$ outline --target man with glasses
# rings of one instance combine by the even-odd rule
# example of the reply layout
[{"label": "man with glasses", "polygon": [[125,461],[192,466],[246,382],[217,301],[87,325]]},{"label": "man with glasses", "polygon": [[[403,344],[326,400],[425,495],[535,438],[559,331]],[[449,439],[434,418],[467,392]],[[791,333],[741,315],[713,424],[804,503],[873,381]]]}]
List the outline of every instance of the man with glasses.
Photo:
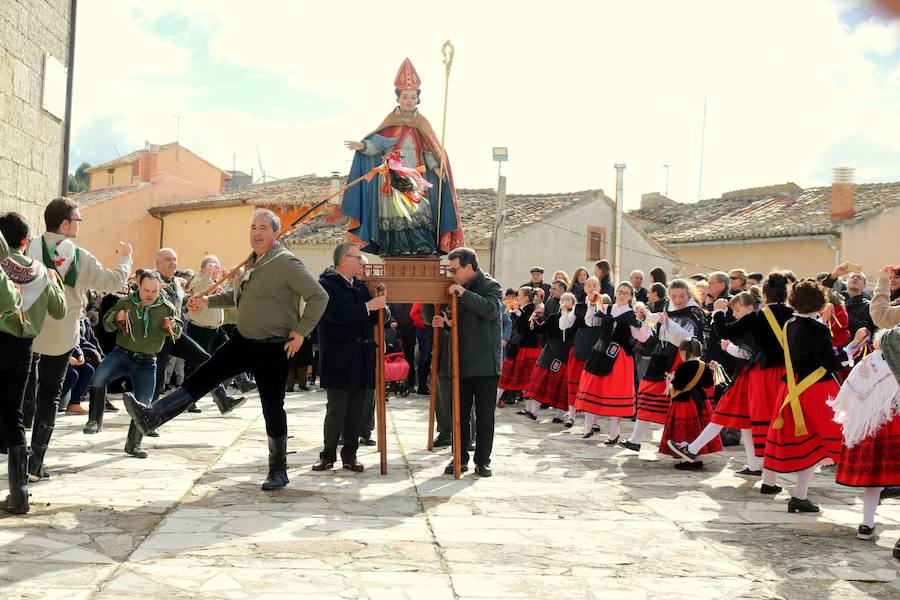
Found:
[{"label": "man with glasses", "polygon": [[337,244],[333,253],[333,266],[326,269],[318,280],[328,295],[328,303],[317,329],[318,334],[320,365],[320,386],[327,391],[327,406],[324,427],[324,447],[319,460],[311,469],[315,471],[332,470],[337,459],[337,447],[342,436],[343,442],[340,453],[344,469],[356,472],[364,472],[364,466],[357,459],[359,439],[367,398],[374,398],[376,354],[372,327],[377,324],[377,312],[386,307],[386,296],[372,297],[367,287],[359,278],[361,256],[359,247],[349,242]]},{"label": "man with glasses", "polygon": [[733,269],[728,273],[729,281],[729,295],[736,295],[742,291],[746,291],[748,287],[748,277],[747,272],[743,269]]},{"label": "man with glasses", "polygon": [[27,255],[57,272],[64,284],[67,309],[64,319],[46,321],[42,332],[34,339],[33,350],[36,354],[37,371],[35,411],[31,443],[33,454],[28,467],[30,481],[37,481],[48,475],[42,463],[54,428],[62,388],[72,350],[79,342],[79,329],[83,295],[88,288],[97,292],[116,292],[126,285],[131,269],[132,245],[120,241],[117,251],[120,257],[118,266],[106,269],[91,253],[75,244],[82,220],[78,205],[69,198],[61,197],[53,200],[46,206],[44,214],[46,233],[30,242]]}]

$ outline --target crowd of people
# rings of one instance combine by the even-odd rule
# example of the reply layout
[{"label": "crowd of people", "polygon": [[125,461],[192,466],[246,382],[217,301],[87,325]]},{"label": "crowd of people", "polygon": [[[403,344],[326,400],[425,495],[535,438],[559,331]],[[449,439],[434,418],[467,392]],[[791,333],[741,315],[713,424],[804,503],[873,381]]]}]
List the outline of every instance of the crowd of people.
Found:
[{"label": "crowd of people", "polygon": [[252,252],[242,268],[226,271],[213,254],[203,258],[196,273],[180,269],[175,248],[158,249],[153,267],[133,269],[130,244],[119,244],[117,265],[106,267],[75,242],[82,218],[76,203],[59,197],[44,210],[46,233],[32,239],[29,224],[16,212],[0,216],[0,386],[0,448],[8,454],[11,512],[29,512],[28,485],[51,476],[45,464],[57,413],[86,416],[85,435],[102,431],[104,413],[117,410],[106,392],[119,391],[131,420],[123,450],[132,457],[147,458],[141,439],[182,413],[203,411],[196,404],[208,394],[221,414],[228,414],[246,400],[229,394],[225,386],[259,393],[268,439],[268,473],[261,488],[272,491],[288,485],[286,393],[319,382],[327,397],[322,451],[313,471],[331,471],[340,456],[344,469],[361,473],[358,445],[374,445],[375,327],[380,310],[409,366],[404,389],[437,394],[437,448],[452,444],[450,332],[458,327],[462,471],[467,471],[472,451],[477,475],[490,478],[496,408],[517,407],[517,415],[571,429],[581,417],[583,440],[605,435],[600,446],[639,452],[654,424],[663,427],[658,452],[675,458],[675,470],[703,469],[703,456],[743,443],[746,465],[735,474],[760,480],[760,494],[778,495],[777,473],[795,473],[797,479],[786,508],[791,512],[819,512],[808,493],[814,472],[832,462],[837,483],[864,488],[860,539],[874,537],[876,506],[900,487],[900,267],[885,266],[872,291],[860,266],[847,263],[807,279],[790,272],[750,273],[738,268],[672,279],[660,268],[615,283],[608,260],[545,280],[543,267],[534,267],[526,284],[507,290],[480,268],[475,251],[460,247],[448,253],[448,294],[458,297],[457,319],[431,305],[388,304],[386,295],[373,296],[364,281],[366,259],[356,244],[343,243],[334,248],[333,265],[316,278],[277,240],[282,226],[276,214],[262,208],[253,213],[249,235]]}]

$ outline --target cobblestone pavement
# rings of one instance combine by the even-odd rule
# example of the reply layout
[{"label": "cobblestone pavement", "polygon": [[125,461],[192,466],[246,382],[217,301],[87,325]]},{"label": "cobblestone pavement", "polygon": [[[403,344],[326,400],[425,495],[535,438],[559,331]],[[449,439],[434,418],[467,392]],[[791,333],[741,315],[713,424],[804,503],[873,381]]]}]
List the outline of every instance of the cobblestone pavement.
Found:
[{"label": "cobblestone pavement", "polygon": [[184,415],[161,429],[162,437],[146,439],[147,460],[131,459],[121,452],[127,425],[124,411],[107,416],[104,431],[94,437],[82,435],[83,418],[61,416],[47,460],[53,478],[32,486],[32,512],[28,517],[0,516],[0,596],[4,599],[261,598],[475,599],[526,598],[693,598],[900,598],[899,564],[889,550],[900,534],[900,503],[891,499],[879,508],[877,542],[858,541],[854,534],[861,517],[861,493],[835,484],[827,468],[815,476],[810,496],[823,507],[819,516],[787,514],[787,491],[774,498],[760,495],[753,484],[732,474],[743,465],[739,447],[710,459],[704,472],[679,472],[648,443],[639,454],[603,446],[604,435],[582,441],[580,420],[571,431],[550,423],[549,412],[537,423],[515,415],[511,408],[499,410],[492,479],[480,479],[470,473],[458,481],[442,474],[449,451],[426,452],[426,398],[393,398],[389,405],[389,476],[379,476],[375,449],[363,448],[359,456],[369,469],[364,473],[309,471],[320,449],[324,411],[323,391],[289,395],[291,486],[278,492],[262,492],[259,487],[266,470],[266,437],[256,397],[232,415],[221,417],[208,401],[201,415]]}]

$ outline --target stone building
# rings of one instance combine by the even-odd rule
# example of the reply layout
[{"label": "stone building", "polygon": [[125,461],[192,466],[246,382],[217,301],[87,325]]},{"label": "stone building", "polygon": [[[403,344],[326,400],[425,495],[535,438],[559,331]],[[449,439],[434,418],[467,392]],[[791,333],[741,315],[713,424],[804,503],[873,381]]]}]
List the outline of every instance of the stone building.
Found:
[{"label": "stone building", "polygon": [[67,117],[70,105],[69,71],[74,24],[71,13],[73,2],[69,0],[0,0],[0,211],[16,211],[22,213],[37,233],[43,230],[43,210],[47,203],[65,189],[66,173]]}]

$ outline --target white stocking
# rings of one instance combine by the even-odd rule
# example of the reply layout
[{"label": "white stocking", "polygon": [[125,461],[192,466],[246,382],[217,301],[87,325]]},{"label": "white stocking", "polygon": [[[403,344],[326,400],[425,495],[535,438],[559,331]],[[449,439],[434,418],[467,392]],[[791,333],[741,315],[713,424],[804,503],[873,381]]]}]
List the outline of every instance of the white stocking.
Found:
[{"label": "white stocking", "polygon": [[[719,434],[724,427],[713,423],[709,423],[694,441],[689,444],[688,449],[689,452],[696,455],[704,447]],[[677,442],[682,440],[673,440]]]},{"label": "white stocking", "polygon": [[808,491],[811,481],[813,473],[816,467],[814,466],[797,473],[797,481],[793,497],[799,500],[805,500],[808,496]]},{"label": "white stocking", "polygon": [[883,488],[879,487],[870,487],[864,489],[863,496],[863,519],[862,524],[871,527],[875,527],[875,515],[880,499],[880,494]]},{"label": "white stocking", "polygon": [[773,486],[776,485],[776,480],[777,474],[773,471],[763,468],[762,473],[762,483],[769,486]]},{"label": "white stocking", "polygon": [[618,438],[620,430],[619,427],[620,417],[612,417],[608,420],[610,420],[610,428],[609,439],[614,439]]},{"label": "white stocking", "polygon": [[596,415],[586,412],[584,414],[584,431],[586,434],[592,432],[592,428],[597,419]]},{"label": "white stocking", "polygon": [[562,419],[567,415],[567,411],[561,409],[557,409],[556,412],[556,418],[561,419]]},{"label": "white stocking", "polygon": [[568,419],[574,421],[577,408],[573,405],[570,405],[568,411]]},{"label": "white stocking", "polygon": [[638,419],[635,423],[632,435],[628,441],[632,443],[640,444],[646,436],[650,429],[651,422]]},{"label": "white stocking", "polygon": [[745,452],[747,465],[750,470],[756,471],[760,469],[759,459],[755,455],[755,451],[752,436],[752,429],[741,429],[742,442]]}]

